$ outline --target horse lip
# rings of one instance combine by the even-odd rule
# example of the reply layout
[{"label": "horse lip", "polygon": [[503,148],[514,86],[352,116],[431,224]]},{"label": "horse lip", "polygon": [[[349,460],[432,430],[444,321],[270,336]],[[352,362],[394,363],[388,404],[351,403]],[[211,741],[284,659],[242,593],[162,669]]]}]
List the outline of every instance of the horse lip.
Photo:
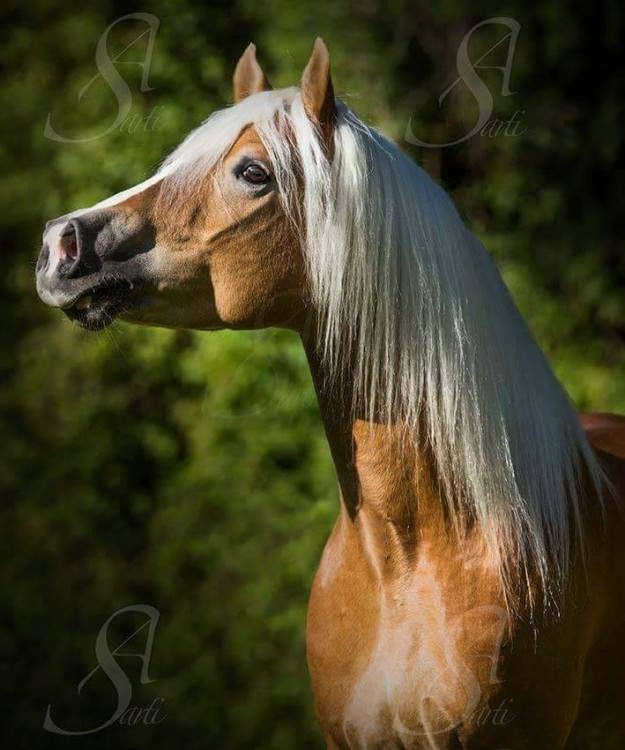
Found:
[{"label": "horse lip", "polygon": [[80,302],[88,297],[92,298],[97,296],[100,293],[110,289],[115,292],[121,291],[121,287],[125,287],[124,292],[131,293],[135,288],[135,284],[130,279],[122,278],[109,278],[98,282],[91,286],[82,290],[68,301],[61,305],[61,309],[65,311],[69,310],[77,306]]},{"label": "horse lip", "polygon": [[127,278],[108,278],[83,291],[72,300],[70,305],[63,308],[65,315],[75,323],[89,330],[100,330],[108,325],[121,314],[134,308],[141,301],[132,293],[137,286]]}]

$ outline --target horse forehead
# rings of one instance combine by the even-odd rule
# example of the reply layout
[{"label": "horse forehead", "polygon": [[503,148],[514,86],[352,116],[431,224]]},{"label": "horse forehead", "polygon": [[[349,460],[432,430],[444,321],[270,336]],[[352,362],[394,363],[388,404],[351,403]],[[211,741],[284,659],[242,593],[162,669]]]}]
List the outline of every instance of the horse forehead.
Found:
[{"label": "horse forehead", "polygon": [[227,156],[230,156],[244,150],[252,150],[267,155],[267,150],[264,145],[262,140],[253,124],[248,124],[243,129],[229,150]]}]

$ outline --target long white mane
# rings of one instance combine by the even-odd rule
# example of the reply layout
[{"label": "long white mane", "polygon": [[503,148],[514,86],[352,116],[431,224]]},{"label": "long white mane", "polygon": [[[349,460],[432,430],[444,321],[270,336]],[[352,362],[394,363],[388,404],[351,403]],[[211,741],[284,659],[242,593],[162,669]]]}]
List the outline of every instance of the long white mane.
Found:
[{"label": "long white mane", "polygon": [[[269,152],[285,207],[299,224],[309,270],[312,296],[321,318],[320,345],[330,376],[350,367],[354,385],[354,406],[373,420],[404,424],[415,441],[427,441],[450,518],[460,524],[468,516],[478,523],[497,562],[507,593],[535,571],[548,598],[556,599],[569,569],[571,541],[581,531],[580,481],[585,477],[600,491],[603,476],[568,399],[527,328],[485,248],[462,221],[448,196],[428,175],[383,136],[365,125],[338,100],[333,159],[329,162],[316,130],[306,114],[297,88],[255,94],[234,107],[217,113],[183,142],[162,167],[182,182],[201,178],[234,141],[243,126],[253,122]],[[293,204],[304,183],[304,209]]]}]

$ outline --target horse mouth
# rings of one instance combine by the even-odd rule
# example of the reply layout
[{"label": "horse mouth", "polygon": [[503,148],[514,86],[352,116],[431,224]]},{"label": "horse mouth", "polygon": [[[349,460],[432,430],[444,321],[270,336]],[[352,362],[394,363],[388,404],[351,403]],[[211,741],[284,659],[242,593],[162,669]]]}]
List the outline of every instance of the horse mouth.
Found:
[{"label": "horse mouth", "polygon": [[103,329],[114,321],[116,317],[133,308],[136,304],[135,285],[127,279],[110,279],[101,282],[80,294],[67,305],[63,307],[63,311],[71,321],[88,330],[95,331]]}]

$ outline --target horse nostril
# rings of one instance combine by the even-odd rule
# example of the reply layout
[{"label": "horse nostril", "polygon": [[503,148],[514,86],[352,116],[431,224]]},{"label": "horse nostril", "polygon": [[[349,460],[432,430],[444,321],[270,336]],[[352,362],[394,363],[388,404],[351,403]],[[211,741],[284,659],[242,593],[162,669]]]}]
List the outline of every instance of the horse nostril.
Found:
[{"label": "horse nostril", "polygon": [[79,251],[76,229],[72,221],[66,226],[61,234],[60,239],[61,261],[66,259],[70,261],[74,261],[78,259]]}]

